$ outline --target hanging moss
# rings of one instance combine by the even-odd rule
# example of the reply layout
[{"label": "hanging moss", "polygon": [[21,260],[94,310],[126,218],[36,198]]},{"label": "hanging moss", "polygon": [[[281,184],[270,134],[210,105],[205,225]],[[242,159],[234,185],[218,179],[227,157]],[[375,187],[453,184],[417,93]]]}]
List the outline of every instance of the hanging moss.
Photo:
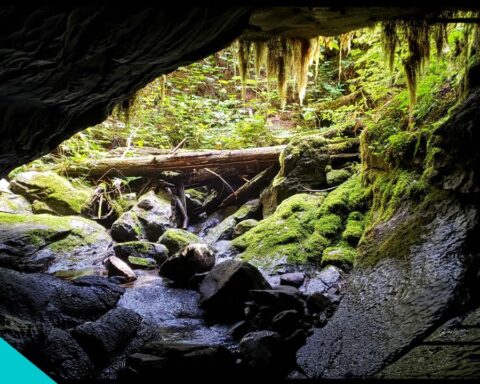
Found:
[{"label": "hanging moss", "polygon": [[239,65],[240,75],[242,83],[242,98],[245,99],[246,97],[246,85],[245,87],[248,71],[248,67],[251,51],[251,42],[244,40],[238,40],[238,51]]},{"label": "hanging moss", "polygon": [[388,62],[390,71],[392,71],[394,66],[394,62],[396,49],[398,40],[396,29],[396,21],[387,21],[382,24],[382,44],[384,52]]}]

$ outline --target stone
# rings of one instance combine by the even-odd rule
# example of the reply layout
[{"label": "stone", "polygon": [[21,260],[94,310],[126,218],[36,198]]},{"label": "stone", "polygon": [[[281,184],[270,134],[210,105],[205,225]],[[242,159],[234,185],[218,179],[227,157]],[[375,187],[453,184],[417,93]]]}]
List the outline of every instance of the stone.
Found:
[{"label": "stone", "polygon": [[115,256],[109,256],[105,261],[107,268],[109,276],[120,276],[125,277],[126,281],[132,281],[136,279],[136,275],[128,265],[128,264],[123,261]]},{"label": "stone", "polygon": [[300,272],[294,272],[290,273],[286,273],[281,275],[280,278],[280,283],[281,285],[285,285],[292,286],[298,288],[302,285],[305,279],[305,277],[304,273]]},{"label": "stone", "polygon": [[88,354],[93,361],[102,363],[107,360],[109,356],[116,352],[134,336],[139,328],[142,319],[140,315],[129,309],[119,307],[110,311],[95,321],[82,324],[72,329],[71,334],[80,345]]},{"label": "stone", "polygon": [[143,379],[160,378],[164,381],[173,382],[183,382],[187,380],[197,382],[217,382],[225,380],[231,380],[235,378],[235,368],[234,370],[235,359],[230,351],[222,346],[215,345],[185,344],[157,341],[146,344],[139,352],[128,357],[127,364],[130,374],[130,379],[134,381],[140,381]]},{"label": "stone", "polygon": [[284,341],[278,333],[270,331],[257,331],[246,334],[239,343],[239,351],[242,357],[243,363],[259,377],[281,377],[285,374],[284,369],[286,368],[284,364]]},{"label": "stone", "polygon": [[325,311],[331,308],[333,304],[338,304],[338,299],[334,296],[327,293],[315,292],[308,296],[306,301],[307,307],[310,313],[317,313]]},{"label": "stone", "polygon": [[175,228],[171,228],[166,231],[158,240],[158,242],[167,247],[169,254],[172,255],[178,252],[190,244],[197,243],[202,243],[202,241],[199,237],[194,234],[182,229]]},{"label": "stone", "polygon": [[326,173],[325,168],[329,164],[330,158],[328,153],[327,142],[320,134],[291,141],[282,153],[279,160],[281,167],[279,172],[275,177],[270,186],[262,192],[260,199],[263,209],[263,218],[267,217],[273,214],[280,203],[287,198],[295,194],[305,192],[304,188],[313,189],[323,189],[326,185]]},{"label": "stone", "polygon": [[239,340],[246,334],[250,331],[251,326],[249,322],[245,320],[240,320],[242,321],[237,322],[229,329],[228,334],[232,336],[235,340]]},{"label": "stone", "polygon": [[66,179],[51,171],[40,172],[34,171],[29,171],[17,174],[10,184],[10,189],[15,193],[23,196],[31,202],[35,200],[42,202],[50,210],[58,215],[79,215],[90,199],[93,192],[85,187],[81,188],[75,187]]},{"label": "stone", "polygon": [[328,187],[333,187],[341,184],[347,180],[352,174],[353,173],[349,170],[345,168],[341,169],[333,169],[326,173],[326,178]]},{"label": "stone", "polygon": [[[305,304],[303,300],[299,291],[295,289],[289,290],[281,289],[283,290],[275,289],[265,289],[261,290],[251,290],[250,292],[252,297],[255,302],[259,304],[266,305],[275,309],[277,313],[286,310],[296,310],[300,312],[300,313],[304,313],[305,309],[304,310]],[[292,288],[287,286],[282,286],[280,287]]]},{"label": "stone", "polygon": [[243,234],[253,228],[258,224],[258,220],[252,219],[246,219],[248,220],[244,220],[237,223],[234,229],[233,237],[237,237]]},{"label": "stone", "polygon": [[160,267],[159,274],[173,281],[178,284],[185,284],[196,274],[210,271],[213,267],[215,263],[215,257],[213,249],[208,245],[201,243],[194,243],[188,245],[180,252],[168,258]]},{"label": "stone", "polygon": [[296,310],[288,310],[277,313],[272,319],[271,326],[272,330],[284,336],[287,336],[291,334],[299,327],[300,317],[300,313]]},{"label": "stone", "polygon": [[162,244],[155,243],[144,241],[130,241],[132,242],[118,243],[113,246],[113,248],[116,256],[124,260],[125,260],[130,256],[142,258],[147,258],[154,259],[158,265],[161,265],[167,258],[169,254],[168,249]]},{"label": "stone", "polygon": [[270,288],[269,284],[258,270],[253,266],[245,262],[234,260],[226,260],[216,265],[208,274],[202,282],[199,288],[200,294],[200,306],[205,309],[208,316],[218,319],[225,320],[237,320],[242,318],[245,302],[250,298],[250,290]]},{"label": "stone", "polygon": [[127,259],[130,266],[134,268],[147,269],[153,269],[157,267],[157,263],[154,259],[141,257],[129,256]]},{"label": "stone", "polygon": [[75,216],[69,216],[63,217],[44,214],[34,215],[30,214],[26,215],[0,213],[0,266],[11,268],[21,271],[36,272],[44,271],[50,273],[66,270],[74,270],[94,267],[101,268],[101,261],[109,254],[112,240],[103,227],[91,220]]},{"label": "stone", "polygon": [[154,191],[150,191],[140,197],[137,203],[131,210],[124,213],[112,224],[111,233],[113,239],[118,242],[125,242],[142,240],[146,240],[156,242],[161,235],[169,228],[173,225],[173,215],[172,204],[169,196],[164,193],[155,194]]},{"label": "stone", "polygon": [[233,236],[235,227],[238,223],[247,219],[251,219],[259,216],[260,212],[260,201],[257,199],[246,202],[234,213],[229,216],[223,220],[217,225],[209,230],[205,237],[205,241],[210,244],[214,244],[220,240],[231,240]]},{"label": "stone", "polygon": [[23,196],[12,193],[8,188],[9,183],[2,179],[5,183],[2,190],[0,188],[0,213],[23,214],[32,214],[32,207],[28,200]]}]

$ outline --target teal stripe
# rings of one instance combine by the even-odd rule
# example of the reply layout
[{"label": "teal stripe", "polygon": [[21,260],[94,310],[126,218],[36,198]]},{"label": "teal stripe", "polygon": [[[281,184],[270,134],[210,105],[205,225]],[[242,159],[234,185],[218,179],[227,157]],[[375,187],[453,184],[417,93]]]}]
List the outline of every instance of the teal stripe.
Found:
[{"label": "teal stripe", "polygon": [[0,338],[0,383],[5,384],[50,384],[55,383],[52,379],[11,346],[2,338]]}]

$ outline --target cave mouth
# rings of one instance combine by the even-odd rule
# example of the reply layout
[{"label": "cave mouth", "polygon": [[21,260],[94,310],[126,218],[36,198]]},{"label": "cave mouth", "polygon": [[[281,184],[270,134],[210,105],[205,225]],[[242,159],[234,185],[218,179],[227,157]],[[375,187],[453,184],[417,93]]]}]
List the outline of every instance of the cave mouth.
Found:
[{"label": "cave mouth", "polygon": [[[155,377],[216,380],[341,378],[478,378],[478,362],[470,341],[479,334],[480,314],[475,294],[479,276],[478,247],[479,212],[478,103],[478,13],[471,10],[421,13],[417,10],[398,10],[394,18],[384,9],[367,9],[355,17],[345,10],[346,21],[330,21],[331,36],[317,36],[304,17],[332,16],[338,11],[323,9],[261,9],[221,10],[222,24],[207,10],[197,9],[185,18],[209,43],[196,42],[185,56],[172,56],[153,71],[151,61],[134,56],[114,60],[136,69],[120,82],[109,90],[81,90],[105,98],[80,105],[73,97],[53,107],[48,100],[36,111],[32,97],[8,117],[32,108],[31,127],[40,122],[59,123],[58,130],[39,142],[37,135],[5,138],[4,159],[16,153],[15,165],[0,182],[0,335],[56,381],[127,382]],[[85,54],[87,77],[107,66],[100,56]],[[95,29],[104,12],[101,8],[80,26]],[[166,17],[141,12],[132,14],[132,22]],[[73,56],[88,48],[80,42],[70,42]],[[73,26],[86,15],[74,12],[68,16]],[[126,37],[131,25],[112,20],[122,26],[118,36]],[[66,15],[59,11],[54,24],[61,30]],[[27,143],[23,154],[11,146],[14,141]],[[34,12],[28,28],[43,27]],[[70,125],[57,119],[62,111]]]}]

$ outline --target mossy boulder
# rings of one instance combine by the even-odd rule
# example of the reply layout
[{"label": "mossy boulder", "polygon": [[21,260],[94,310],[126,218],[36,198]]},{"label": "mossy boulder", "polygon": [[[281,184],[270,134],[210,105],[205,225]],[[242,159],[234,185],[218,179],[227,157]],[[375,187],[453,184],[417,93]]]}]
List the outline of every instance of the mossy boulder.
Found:
[{"label": "mossy boulder", "polygon": [[357,255],[357,250],[347,244],[343,244],[332,247],[328,247],[323,251],[321,265],[324,266],[329,265],[333,265],[339,267],[343,269],[350,269],[354,262]]},{"label": "mossy boulder", "polygon": [[327,182],[328,187],[333,187],[339,185],[344,182],[352,175],[351,171],[345,168],[341,168],[343,169],[333,169],[327,172],[326,176]]},{"label": "mossy boulder", "polygon": [[[259,222],[255,227],[232,241],[232,245],[242,252],[241,258],[268,270],[281,263],[296,264],[310,261],[321,262],[327,248],[337,246],[341,244],[347,247],[351,247],[345,239],[349,239],[353,242],[359,234],[354,231],[355,224],[361,223],[363,229],[363,216],[360,212],[368,210],[370,191],[362,187],[360,175],[355,175],[326,196],[311,194],[296,194],[283,201],[277,208],[274,214]],[[348,264],[352,258],[352,253],[344,252],[344,258]],[[341,259],[342,255],[338,254],[337,258]]]},{"label": "mossy boulder", "polygon": [[140,197],[136,205],[129,211],[121,215],[113,224],[111,229],[111,233],[114,240],[120,242],[146,240],[155,242],[166,230],[172,226],[174,221],[172,205],[171,201],[167,194],[162,192],[155,194],[154,191],[150,191]]},{"label": "mossy boulder", "polygon": [[151,258],[140,257],[132,256],[128,256],[127,260],[129,264],[132,268],[149,269],[153,269],[157,267],[157,264],[155,260]]},{"label": "mossy boulder", "polygon": [[116,256],[123,260],[127,260],[129,256],[140,258],[146,258],[153,259],[160,265],[166,260],[169,254],[168,249],[164,245],[156,243],[144,241],[132,241],[123,243],[115,244],[113,248]]},{"label": "mossy boulder", "polygon": [[51,171],[44,172],[28,171],[19,174],[10,182],[10,189],[15,193],[23,196],[31,202],[36,200],[41,202],[58,215],[80,215],[83,207],[87,204],[91,197],[93,192],[89,189],[85,187],[78,187],[74,186],[66,179]]},{"label": "mossy boulder", "polygon": [[0,213],[28,214],[32,214],[32,208],[28,200],[22,196],[12,193],[8,188],[8,183],[4,180],[0,180],[1,184],[0,185]]},{"label": "mossy boulder", "polygon": [[208,233],[205,238],[206,242],[212,244],[220,240],[230,240],[233,236],[234,230],[236,225],[241,221],[259,216],[260,212],[260,203],[258,199],[256,199],[248,202],[243,205],[234,213],[229,216],[223,220],[216,226],[208,231]]},{"label": "mossy boulder", "polygon": [[28,272],[46,272],[51,273],[62,270],[66,270],[90,268],[95,265],[99,266],[99,262],[107,255],[110,249],[111,239],[102,226],[90,220],[74,216],[67,216],[63,217],[45,214],[33,215],[8,214],[0,213],[0,266]]},{"label": "mossy boulder", "polygon": [[171,256],[178,252],[185,247],[190,244],[197,243],[202,243],[202,241],[199,237],[192,233],[182,229],[174,228],[169,228],[158,240],[158,242],[166,246]]},{"label": "mossy boulder", "polygon": [[261,195],[261,200],[263,208],[263,216],[265,217],[274,213],[277,206],[285,199],[295,194],[305,192],[305,188],[312,189],[317,189],[325,187],[326,183],[326,173],[325,169],[330,160],[328,152],[327,141],[324,137],[317,135],[306,137],[292,141],[284,150],[280,156],[280,170],[270,185]]},{"label": "mossy boulder", "polygon": [[240,222],[235,226],[234,233],[234,237],[237,237],[245,233],[259,224],[258,220],[252,219],[248,219]]}]

